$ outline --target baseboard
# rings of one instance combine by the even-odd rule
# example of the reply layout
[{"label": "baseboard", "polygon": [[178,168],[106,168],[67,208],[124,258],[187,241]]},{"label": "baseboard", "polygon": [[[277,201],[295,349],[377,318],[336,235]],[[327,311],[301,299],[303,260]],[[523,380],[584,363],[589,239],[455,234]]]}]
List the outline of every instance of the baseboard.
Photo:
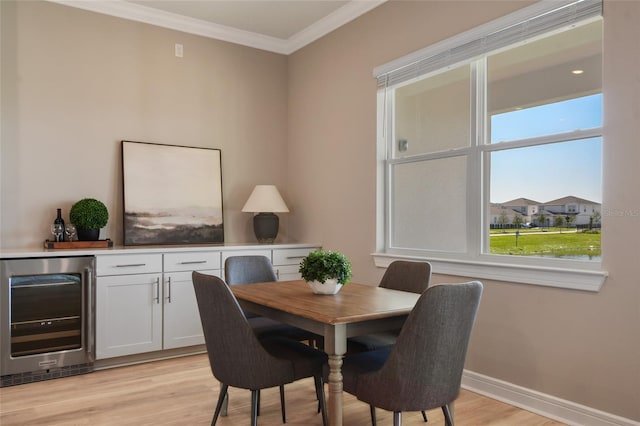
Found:
[{"label": "baseboard", "polygon": [[127,366],[168,359],[205,353],[206,353],[206,345],[197,345],[187,347],[150,352],[139,354],[117,357],[96,360],[94,363],[94,370],[98,371],[105,369]]},{"label": "baseboard", "polygon": [[618,416],[533,390],[529,389],[474,372],[465,370],[463,374],[462,387],[467,390],[495,399],[573,426],[640,426],[640,422]]}]

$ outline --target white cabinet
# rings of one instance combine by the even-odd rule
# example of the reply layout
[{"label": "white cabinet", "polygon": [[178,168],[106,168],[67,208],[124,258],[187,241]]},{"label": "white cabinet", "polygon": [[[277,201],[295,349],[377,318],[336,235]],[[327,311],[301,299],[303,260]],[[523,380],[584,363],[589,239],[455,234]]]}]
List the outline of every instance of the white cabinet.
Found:
[{"label": "white cabinet", "polygon": [[162,349],[162,272],[162,254],[145,255],[133,255],[97,256],[96,303],[96,359],[128,355]]},{"label": "white cabinet", "polygon": [[163,309],[163,348],[167,349],[204,344],[204,338],[196,299],[192,281],[192,274],[194,270],[211,275],[220,276],[220,252],[190,252],[186,253],[170,253],[164,254],[164,283],[163,294],[164,300]]},{"label": "white cabinet", "polygon": [[265,246],[235,246],[200,248],[153,248],[143,251],[135,248],[120,250],[116,253],[100,252],[96,254],[96,360],[204,344],[204,338],[191,277],[193,271],[223,277],[224,262],[229,256],[250,255],[263,255],[270,259],[280,280],[299,279],[299,262],[316,246],[302,245],[289,245],[289,247]]},{"label": "white cabinet", "polygon": [[272,255],[272,263],[279,281],[294,280],[302,279],[299,271],[299,266],[302,259],[308,255],[312,251],[316,249],[315,247],[309,247],[305,248],[279,249],[274,249]]},{"label": "white cabinet", "polygon": [[194,270],[219,276],[220,272],[220,252],[213,252],[119,255],[97,255],[96,306],[96,358],[100,359],[182,347],[203,344],[204,340],[197,304],[190,274]]}]

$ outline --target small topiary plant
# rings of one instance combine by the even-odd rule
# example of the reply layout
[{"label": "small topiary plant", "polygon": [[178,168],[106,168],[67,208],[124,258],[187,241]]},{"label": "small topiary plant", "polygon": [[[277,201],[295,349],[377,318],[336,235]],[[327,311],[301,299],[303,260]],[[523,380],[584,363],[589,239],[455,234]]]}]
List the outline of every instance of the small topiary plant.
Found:
[{"label": "small topiary plant", "polygon": [[70,212],[70,221],[77,229],[81,230],[98,229],[102,228],[107,224],[109,216],[107,208],[102,202],[92,198],[84,198],[72,205]]},{"label": "small topiary plant", "polygon": [[342,254],[338,252],[328,251],[319,249],[312,252],[301,261],[299,269],[303,279],[308,282],[317,281],[324,284],[327,279],[336,279],[339,284],[346,285],[349,281],[351,277],[351,265],[348,259]]}]

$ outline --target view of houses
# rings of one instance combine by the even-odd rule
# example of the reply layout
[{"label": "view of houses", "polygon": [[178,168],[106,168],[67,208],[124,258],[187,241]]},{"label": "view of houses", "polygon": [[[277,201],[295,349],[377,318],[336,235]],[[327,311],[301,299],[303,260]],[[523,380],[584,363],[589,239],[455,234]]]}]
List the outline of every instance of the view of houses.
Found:
[{"label": "view of houses", "polygon": [[520,198],[501,203],[491,203],[490,210],[490,228],[513,228],[535,226],[543,227],[558,226],[574,226],[580,228],[600,226],[601,204],[597,202],[588,200],[573,196],[568,196],[545,202],[540,202],[525,198]]}]

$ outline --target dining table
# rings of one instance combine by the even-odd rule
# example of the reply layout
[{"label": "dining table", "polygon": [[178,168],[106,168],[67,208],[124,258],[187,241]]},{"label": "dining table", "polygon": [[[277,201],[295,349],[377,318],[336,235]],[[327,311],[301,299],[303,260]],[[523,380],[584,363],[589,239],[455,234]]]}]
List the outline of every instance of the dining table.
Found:
[{"label": "dining table", "polygon": [[327,353],[329,370],[328,383],[327,414],[330,426],[343,426],[343,391],[342,360],[347,350],[347,338],[355,336],[401,328],[408,315],[419,298],[418,294],[351,282],[343,286],[337,294],[323,295],[313,293],[304,280],[293,280],[234,285],[230,288],[243,309],[272,319],[310,331],[324,337],[322,350]]}]

